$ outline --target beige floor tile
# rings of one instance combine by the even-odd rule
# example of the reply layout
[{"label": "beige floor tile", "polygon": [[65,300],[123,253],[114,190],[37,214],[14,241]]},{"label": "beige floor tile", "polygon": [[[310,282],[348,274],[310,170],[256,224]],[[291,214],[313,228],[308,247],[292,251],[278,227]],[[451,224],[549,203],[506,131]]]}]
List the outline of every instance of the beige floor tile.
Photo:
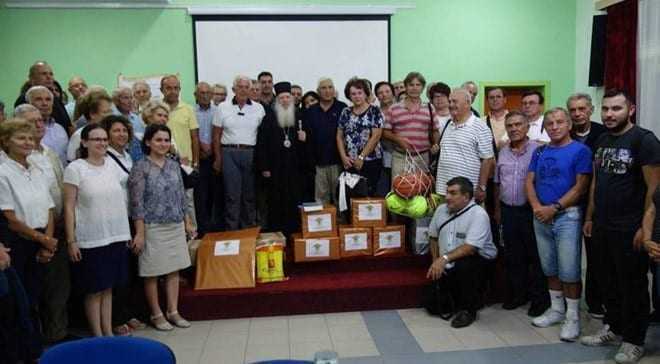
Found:
[{"label": "beige floor tile", "polygon": [[436,352],[458,350],[463,350],[466,348],[461,341],[455,336],[451,330],[447,329],[422,327],[413,327],[410,331],[424,352]]},{"label": "beige floor tile", "polygon": [[220,364],[243,363],[245,356],[245,345],[225,346],[217,346],[207,345],[201,355],[200,364],[212,364],[216,363]]},{"label": "beige floor tile", "polygon": [[262,331],[251,332],[248,337],[248,346],[261,345],[289,345],[289,335],[288,330],[260,330]]},{"label": "beige floor tile", "polygon": [[300,327],[296,329],[289,329],[289,338],[291,343],[312,342],[317,341],[321,341],[330,342],[330,333],[326,327],[318,327],[310,326],[308,327]]},{"label": "beige floor tile", "polygon": [[329,340],[327,341],[318,341],[304,342],[296,343],[292,342],[290,351],[291,353],[291,359],[304,360],[313,360],[315,353],[319,351],[326,350],[333,350],[333,346]]},{"label": "beige floor tile", "polygon": [[290,350],[289,345],[276,345],[266,344],[251,346],[248,343],[248,347],[245,356],[245,362],[248,363],[267,360],[286,359],[290,359]]},{"label": "beige floor tile", "polygon": [[213,321],[211,329],[211,334],[218,332],[241,333],[247,334],[250,327],[250,323],[251,319],[247,318],[248,319],[232,319]]},{"label": "beige floor tile", "polygon": [[334,350],[337,352],[339,357],[342,358],[360,357],[367,356],[375,356],[380,355],[372,339],[362,340],[338,341],[333,341]]},{"label": "beige floor tile", "polygon": [[188,364],[195,364],[199,363],[201,356],[201,350],[188,349],[186,350],[178,350],[174,351],[177,363]]},{"label": "beige floor tile", "polygon": [[284,316],[278,317],[268,317],[252,318],[250,321],[249,333],[258,331],[267,330],[275,330],[288,331],[288,318]]},{"label": "beige floor tile", "polygon": [[323,329],[327,330],[327,326],[326,321],[324,315],[318,314],[320,315],[303,315],[289,316],[288,321],[290,331],[291,330],[306,329],[310,328],[319,329]]},{"label": "beige floor tile", "polygon": [[457,339],[463,344],[465,348],[469,350],[490,348],[503,347],[508,345],[496,335],[485,325],[479,325],[478,321],[468,327],[457,329],[453,329],[452,332]]},{"label": "beige floor tile", "polygon": [[364,325],[364,320],[360,312],[349,312],[345,313],[335,313],[325,314],[324,316],[328,327],[338,326],[357,325]]},{"label": "beige floor tile", "polygon": [[365,324],[359,324],[355,325],[333,326],[329,329],[331,337],[333,341],[340,341],[357,340],[372,339],[372,338]]}]

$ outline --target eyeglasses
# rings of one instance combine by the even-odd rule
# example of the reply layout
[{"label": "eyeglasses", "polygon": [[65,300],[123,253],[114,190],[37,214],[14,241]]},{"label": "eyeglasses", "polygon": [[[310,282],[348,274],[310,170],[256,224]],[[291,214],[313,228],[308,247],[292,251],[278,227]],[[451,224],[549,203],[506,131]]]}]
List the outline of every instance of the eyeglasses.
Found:
[{"label": "eyeglasses", "polygon": [[87,141],[96,142],[108,142],[109,139],[107,138],[88,138]]}]

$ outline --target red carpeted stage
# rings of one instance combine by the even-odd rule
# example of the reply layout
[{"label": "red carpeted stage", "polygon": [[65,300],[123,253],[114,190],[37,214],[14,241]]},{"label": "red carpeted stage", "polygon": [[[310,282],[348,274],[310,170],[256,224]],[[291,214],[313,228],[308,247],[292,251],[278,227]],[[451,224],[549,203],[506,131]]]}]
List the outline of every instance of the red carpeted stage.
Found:
[{"label": "red carpeted stage", "polygon": [[282,315],[407,308],[421,306],[422,289],[428,282],[425,276],[430,263],[430,256],[404,256],[402,257],[372,257],[323,262],[297,263],[289,263],[285,265],[285,272],[289,278],[289,281],[265,284],[257,284],[256,288],[216,290],[193,290],[190,284],[181,287],[179,309],[184,317],[194,320],[202,320]]}]

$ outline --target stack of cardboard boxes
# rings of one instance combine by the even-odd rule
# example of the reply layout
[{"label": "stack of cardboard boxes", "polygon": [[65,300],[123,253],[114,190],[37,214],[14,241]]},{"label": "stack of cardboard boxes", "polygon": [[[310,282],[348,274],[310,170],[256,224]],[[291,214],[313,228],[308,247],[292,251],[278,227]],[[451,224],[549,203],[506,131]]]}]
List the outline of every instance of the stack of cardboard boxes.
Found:
[{"label": "stack of cardboard boxes", "polygon": [[307,211],[303,208],[301,212],[302,218],[302,234],[293,234],[294,256],[295,262],[300,262],[371,256],[380,256],[401,255],[405,254],[405,227],[401,225],[395,225],[387,226],[387,211],[385,200],[381,198],[353,198],[351,202],[351,224],[337,226],[336,219],[336,208],[330,205],[326,205],[315,211]]}]

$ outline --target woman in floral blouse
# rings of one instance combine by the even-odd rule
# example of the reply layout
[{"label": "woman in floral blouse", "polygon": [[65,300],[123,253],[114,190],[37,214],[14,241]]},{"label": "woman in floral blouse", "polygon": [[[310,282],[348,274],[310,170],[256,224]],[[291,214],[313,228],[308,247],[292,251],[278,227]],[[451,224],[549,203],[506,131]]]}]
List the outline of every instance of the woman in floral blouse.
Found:
[{"label": "woman in floral blouse", "polygon": [[369,104],[368,99],[371,92],[366,80],[354,78],[347,83],[344,92],[346,97],[351,100],[353,105],[344,109],[339,117],[336,140],[337,145],[344,169],[359,174],[367,179],[368,195],[373,197],[376,193],[376,186],[382,170],[382,150],[380,142],[384,120],[383,115],[379,108]]},{"label": "woman in floral blouse", "polygon": [[[165,125],[150,124],[146,129],[142,142],[144,152],[147,157],[134,165],[129,178],[129,187],[132,218],[135,224],[136,234],[133,242],[136,253],[140,254],[139,265],[139,275],[145,278],[145,294],[151,310],[151,322],[159,330],[168,331],[173,329],[172,324],[178,327],[185,328],[191,325],[178,313],[179,271],[191,265],[186,242],[186,233],[190,236],[196,235],[190,219],[186,214],[186,198],[179,163],[167,157],[171,144],[171,130]],[[166,287],[167,314],[164,316],[158,301],[158,277],[165,275]]]}]

